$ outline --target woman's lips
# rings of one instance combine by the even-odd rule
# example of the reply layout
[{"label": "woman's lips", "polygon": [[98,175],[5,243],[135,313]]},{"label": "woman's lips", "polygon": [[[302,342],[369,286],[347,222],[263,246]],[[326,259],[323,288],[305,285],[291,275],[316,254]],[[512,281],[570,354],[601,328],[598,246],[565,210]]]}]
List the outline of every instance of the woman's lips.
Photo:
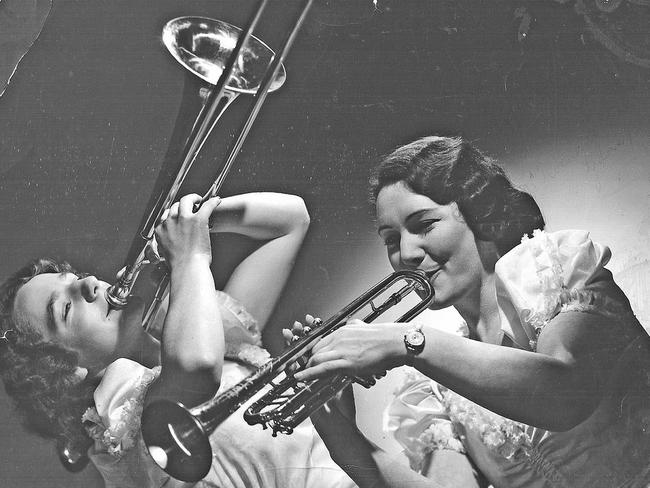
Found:
[{"label": "woman's lips", "polygon": [[425,275],[426,275],[429,282],[433,282],[433,281],[437,276],[441,270],[440,268],[433,270],[425,271]]}]

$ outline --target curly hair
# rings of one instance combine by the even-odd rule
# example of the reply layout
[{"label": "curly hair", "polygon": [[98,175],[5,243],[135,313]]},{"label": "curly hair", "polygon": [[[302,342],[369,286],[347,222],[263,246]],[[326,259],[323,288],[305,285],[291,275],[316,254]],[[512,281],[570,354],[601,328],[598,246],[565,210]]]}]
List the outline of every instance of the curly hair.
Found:
[{"label": "curly hair", "polygon": [[522,237],[536,229],[543,229],[545,224],[541,211],[531,195],[514,187],[500,166],[461,137],[428,136],[402,146],[383,158],[371,178],[371,200],[375,202],[380,190],[386,186],[401,182],[416,193],[421,194],[444,206],[455,201],[468,226],[479,240],[493,241],[502,256],[521,242]]},{"label": "curly hair", "polygon": [[94,379],[80,380],[77,372],[78,358],[76,353],[58,344],[48,341],[23,317],[14,310],[14,302],[19,289],[35,276],[45,273],[78,273],[66,262],[60,263],[50,259],[37,259],[25,265],[0,286],[0,329],[10,340],[0,341],[0,372],[8,395],[12,398],[26,429],[47,439],[55,439],[60,452],[65,449],[70,452],[85,453],[92,442],[82,426],[81,417],[84,411],[93,404],[93,392],[98,383]]}]

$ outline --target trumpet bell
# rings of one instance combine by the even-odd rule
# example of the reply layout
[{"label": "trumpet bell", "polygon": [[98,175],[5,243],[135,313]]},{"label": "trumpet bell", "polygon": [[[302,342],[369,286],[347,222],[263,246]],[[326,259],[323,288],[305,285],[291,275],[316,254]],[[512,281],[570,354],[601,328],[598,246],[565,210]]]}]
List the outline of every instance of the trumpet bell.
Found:
[{"label": "trumpet bell", "polygon": [[[163,27],[162,41],[174,58],[187,69],[212,85],[216,85],[232,52],[235,48],[238,37],[242,30],[226,22],[205,17],[180,17],[171,20]],[[235,67],[233,74],[227,85],[228,89],[240,93],[255,94],[275,53],[264,42],[252,35],[244,47]],[[270,87],[269,92],[275,91],[283,85],[286,79],[286,72],[283,64]]]},{"label": "trumpet bell", "polygon": [[185,481],[197,482],[208,474],[212,463],[212,450],[206,432],[198,419],[191,414],[182,404],[166,400],[159,400],[146,407],[147,415],[143,416],[141,427],[143,438],[151,456],[158,465],[178,479]]}]

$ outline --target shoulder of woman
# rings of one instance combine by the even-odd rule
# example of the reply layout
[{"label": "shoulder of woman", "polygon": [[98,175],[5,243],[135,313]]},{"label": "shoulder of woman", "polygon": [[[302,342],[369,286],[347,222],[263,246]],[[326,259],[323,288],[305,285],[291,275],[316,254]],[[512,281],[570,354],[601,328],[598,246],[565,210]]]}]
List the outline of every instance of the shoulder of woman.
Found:
[{"label": "shoulder of woman", "polygon": [[88,433],[96,442],[96,449],[103,450],[118,457],[124,452],[135,445],[140,426],[140,417],[144,403],[144,397],[149,386],[159,374],[160,368],[150,369],[130,359],[120,358],[109,365],[106,369],[100,383],[94,393],[94,401],[95,405],[87,410],[82,417],[82,421]]},{"label": "shoulder of woman", "polygon": [[609,248],[592,240],[588,231],[578,230],[566,230],[551,232],[536,230],[532,236],[524,236],[520,244],[507,253],[497,262],[496,269],[497,274],[503,276],[514,276],[518,269],[512,269],[523,265],[539,274],[541,270],[555,273],[558,278],[564,278],[565,282],[576,282],[581,279],[586,280],[593,271],[606,265],[611,257],[611,252]]},{"label": "shoulder of woman", "polygon": [[106,368],[99,384],[95,391],[94,396],[95,404],[100,412],[104,411],[114,404],[119,403],[124,399],[133,395],[136,389],[142,389],[144,385],[148,386],[159,374],[160,367],[152,369],[148,368],[137,362],[126,358],[118,358]]},{"label": "shoulder of woman", "polygon": [[510,251],[499,260],[495,268],[497,296],[502,319],[502,328],[511,333],[519,344],[532,347],[541,329],[556,315],[561,311],[570,309],[603,313],[619,317],[627,313],[627,301],[614,282],[610,271],[605,268],[611,256],[609,248],[592,240],[587,231],[567,230],[551,233],[537,230],[532,237],[524,237],[521,244]]}]

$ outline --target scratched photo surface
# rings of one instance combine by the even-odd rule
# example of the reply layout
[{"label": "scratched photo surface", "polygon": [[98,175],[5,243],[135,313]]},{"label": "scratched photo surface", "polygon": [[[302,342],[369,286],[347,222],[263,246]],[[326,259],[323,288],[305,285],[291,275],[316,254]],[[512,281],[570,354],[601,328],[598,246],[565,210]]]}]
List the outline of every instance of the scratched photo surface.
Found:
[{"label": "scratched photo surface", "polygon": [[[316,1],[286,60],[287,82],[267,99],[221,190],[222,196],[251,191],[279,191],[303,196],[313,222],[289,283],[265,334],[272,353],[282,350],[281,328],[307,314],[330,316],[390,270],[368,200],[367,178],[379,156],[406,142],[428,134],[462,134],[503,164],[513,181],[537,198],[550,230],[583,228],[614,252],[609,266],[646,329],[650,325],[650,8],[642,2],[585,0],[483,1],[381,0]],[[200,109],[203,82],[178,64],[163,45],[160,32],[167,21],[180,16],[204,16],[244,26],[256,3],[251,0],[0,0],[0,279],[38,255],[61,258],[110,282],[124,262],[161,173],[177,165],[183,144]],[[52,445],[24,432],[5,392],[0,397],[0,487],[102,487],[98,473],[91,467],[78,474],[68,473],[59,463]],[[224,114],[200,153],[180,192],[204,193],[217,176],[252,103],[252,96],[242,94]],[[358,397],[359,424],[371,439],[391,452],[400,448],[381,431],[381,414],[399,377],[397,370]],[[255,34],[274,49],[280,46],[300,2],[284,0],[271,2]],[[228,272],[228,240],[215,243],[224,260],[215,259],[214,271],[219,284]],[[455,320],[452,313],[440,312],[440,320]]]}]

